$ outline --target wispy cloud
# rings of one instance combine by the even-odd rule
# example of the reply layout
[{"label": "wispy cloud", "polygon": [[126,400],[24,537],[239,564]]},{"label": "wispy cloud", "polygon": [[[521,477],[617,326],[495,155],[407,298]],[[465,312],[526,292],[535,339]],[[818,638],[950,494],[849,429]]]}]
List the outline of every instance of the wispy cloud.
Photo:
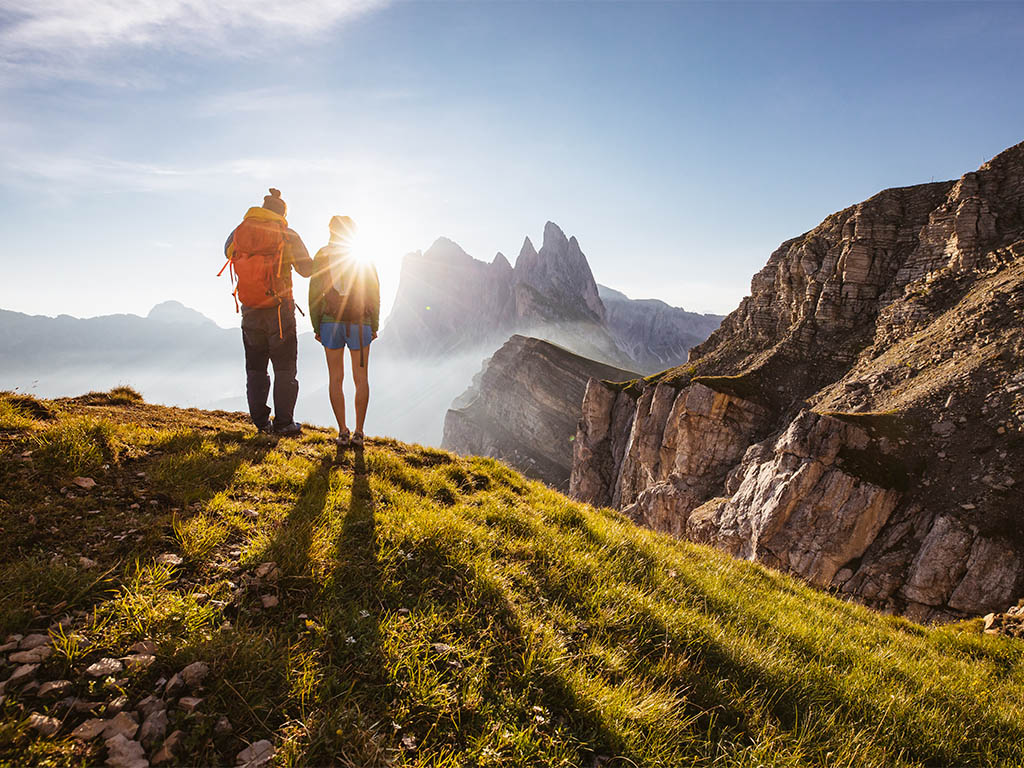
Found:
[{"label": "wispy cloud", "polygon": [[396,166],[390,158],[363,152],[325,154],[315,157],[272,155],[234,158],[218,164],[169,166],[96,156],[38,152],[21,152],[0,156],[0,172],[4,186],[70,198],[97,189],[125,192],[182,192],[211,189],[240,180],[261,188],[273,184],[283,185],[285,179],[297,184],[331,187],[350,185],[356,180],[371,180],[376,185],[388,188],[426,186],[437,181],[422,169],[413,172]]},{"label": "wispy cloud", "polygon": [[89,75],[75,70],[83,64],[124,50],[162,50],[197,51],[230,54],[244,53],[245,47],[231,44],[237,40],[260,41],[318,37],[336,28],[339,24],[389,4],[388,0],[189,0],[20,0],[0,11],[0,62],[7,71],[77,78]]}]

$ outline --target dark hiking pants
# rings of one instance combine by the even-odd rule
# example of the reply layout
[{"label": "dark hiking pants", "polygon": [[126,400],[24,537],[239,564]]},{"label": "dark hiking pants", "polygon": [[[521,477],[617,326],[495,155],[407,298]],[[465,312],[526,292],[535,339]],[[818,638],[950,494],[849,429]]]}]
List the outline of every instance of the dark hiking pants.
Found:
[{"label": "dark hiking pants", "polygon": [[248,407],[254,424],[260,428],[270,427],[271,409],[267,406],[271,383],[267,362],[272,363],[274,372],[273,392],[274,410],[273,428],[279,429],[292,423],[299,388],[296,376],[297,356],[296,324],[293,304],[281,306],[279,329],[278,308],[254,309],[244,308],[242,319],[242,334],[245,353]]}]

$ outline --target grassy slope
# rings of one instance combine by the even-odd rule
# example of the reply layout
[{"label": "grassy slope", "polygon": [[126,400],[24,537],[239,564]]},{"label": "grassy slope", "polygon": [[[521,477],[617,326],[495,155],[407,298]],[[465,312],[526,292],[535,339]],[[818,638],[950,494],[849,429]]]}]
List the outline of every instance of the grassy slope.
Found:
[{"label": "grassy slope", "polygon": [[[80,615],[66,633],[56,632],[56,652],[44,665],[45,679],[79,679],[77,669],[102,656],[122,656],[137,639],[152,638],[159,644],[157,665],[129,677],[125,691],[133,703],[151,691],[156,680],[199,658],[213,668],[199,715],[171,717],[188,733],[188,764],[230,763],[246,741],[272,738],[281,764],[463,766],[904,765],[1015,765],[1024,736],[1024,652],[1019,642],[979,634],[977,623],[931,630],[833,599],[764,568],[638,528],[616,514],[575,503],[495,462],[380,440],[337,463],[327,430],[275,442],[256,435],[238,416],[146,406],[125,395],[40,404],[0,399],[0,633],[43,629],[70,610]],[[0,708],[0,762],[100,763],[103,747],[82,748],[66,737],[71,720],[56,738],[37,738],[25,729],[23,701],[11,696]],[[280,564],[281,579],[254,586],[252,570],[268,559]],[[75,474],[88,474],[100,483],[92,491],[59,492]],[[235,726],[235,735],[215,738],[212,723],[224,712]],[[154,563],[163,551],[184,555],[185,565],[174,570]],[[259,610],[261,593],[280,597],[278,608]],[[77,682],[79,696],[114,696]],[[99,562],[96,568],[79,567],[82,553]]]}]

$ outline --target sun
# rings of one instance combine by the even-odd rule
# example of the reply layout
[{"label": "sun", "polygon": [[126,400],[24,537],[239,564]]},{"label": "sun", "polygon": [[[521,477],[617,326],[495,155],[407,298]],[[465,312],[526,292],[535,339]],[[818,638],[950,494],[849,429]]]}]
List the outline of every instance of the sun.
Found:
[{"label": "sun", "polygon": [[383,256],[379,238],[375,238],[373,229],[361,227],[357,224],[357,228],[351,237],[350,246],[351,258],[361,264],[374,264]]}]

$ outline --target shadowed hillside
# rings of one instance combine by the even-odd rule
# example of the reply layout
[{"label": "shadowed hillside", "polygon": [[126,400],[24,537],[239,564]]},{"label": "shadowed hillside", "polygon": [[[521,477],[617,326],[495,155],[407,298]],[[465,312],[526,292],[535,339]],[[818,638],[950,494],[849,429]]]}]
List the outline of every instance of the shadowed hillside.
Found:
[{"label": "shadowed hillside", "polygon": [[124,389],[71,400],[41,401],[19,396],[0,397],[0,638],[0,764],[86,765],[129,754],[139,764],[255,765],[272,753],[276,765],[407,766],[835,766],[1008,765],[1017,761],[1024,732],[1024,650],[1018,641],[981,634],[981,620],[932,629],[839,601],[763,567],[635,526],[617,513],[576,503],[490,459],[467,458],[392,441],[370,440],[364,452],[337,454],[326,429],[276,441],[259,435],[237,414],[149,406]]}]

